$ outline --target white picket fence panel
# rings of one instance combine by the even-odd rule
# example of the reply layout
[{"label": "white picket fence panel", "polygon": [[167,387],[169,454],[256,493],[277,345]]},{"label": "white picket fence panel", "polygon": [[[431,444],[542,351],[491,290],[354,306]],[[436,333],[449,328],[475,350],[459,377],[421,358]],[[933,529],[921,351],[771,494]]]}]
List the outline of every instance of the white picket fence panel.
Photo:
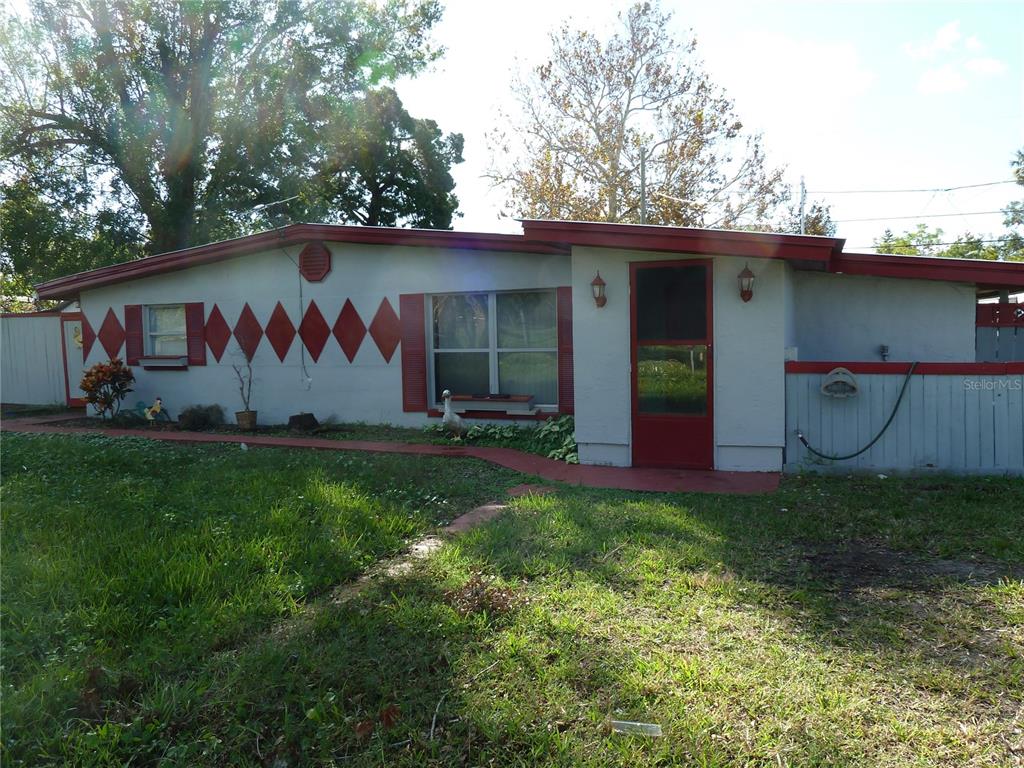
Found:
[{"label": "white picket fence panel", "polygon": [[801,430],[813,448],[830,455],[847,455],[866,445],[880,431],[892,411],[904,381],[904,374],[855,374],[860,393],[845,399],[825,396],[819,391],[825,373],[786,373],[786,470],[936,470],[963,473],[1024,474],[1024,375],[925,374],[912,376],[903,400],[889,429],[869,450],[855,458],[841,461],[827,461],[814,456],[801,444],[796,433]]}]

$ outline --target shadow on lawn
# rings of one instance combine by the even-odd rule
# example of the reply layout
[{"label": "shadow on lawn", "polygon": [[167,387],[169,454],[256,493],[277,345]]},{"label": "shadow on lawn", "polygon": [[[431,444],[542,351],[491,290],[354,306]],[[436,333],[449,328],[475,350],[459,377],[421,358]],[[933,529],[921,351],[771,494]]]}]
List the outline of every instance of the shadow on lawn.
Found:
[{"label": "shadow on lawn", "polygon": [[[700,713],[673,703],[673,686],[691,687],[701,701],[729,700],[736,692],[714,679],[714,648],[670,651],[671,677],[660,675],[649,655],[659,651],[656,637],[632,643],[628,631],[677,620],[673,608],[689,594],[706,596],[725,611],[759,611],[773,615],[797,633],[782,642],[798,645],[801,637],[816,647],[873,656],[881,677],[908,676],[907,659],[932,671],[943,696],[951,674],[998,678],[1002,661],[995,650],[989,656],[976,628],[993,625],[984,601],[970,591],[1014,567],[988,564],[965,573],[968,563],[904,554],[861,536],[862,531],[774,515],[775,498],[643,497],[565,490],[555,497],[519,499],[508,514],[457,539],[434,560],[339,605],[325,605],[300,632],[265,638],[214,657],[198,677],[204,687],[189,706],[175,706],[165,736],[182,760],[196,759],[202,749],[265,765],[332,764],[359,765],[494,764],[720,764],[764,757],[764,743],[788,749],[806,763],[857,763],[838,721],[803,729],[780,710],[758,726],[761,745],[748,743],[717,710]],[[539,596],[544,605],[523,604],[509,616],[457,612],[448,592],[474,571],[500,576],[507,583],[565,584]],[[637,717],[656,709],[670,739],[643,741],[609,738],[605,719],[614,712]],[[966,669],[963,658],[934,646],[952,632],[955,644],[978,647]],[[621,623],[625,636],[612,636],[596,615]],[[147,709],[160,712],[160,699],[151,695]]]},{"label": "shadow on lawn", "polygon": [[[889,548],[880,537],[847,525],[828,530],[829,521],[805,521],[800,513],[772,521],[771,498],[759,496],[745,502],[704,497],[652,497],[637,503],[635,495],[616,500],[583,492],[557,500],[525,501],[519,512],[472,534],[457,545],[469,557],[513,580],[560,574],[570,579],[580,576],[628,596],[674,588],[709,591],[736,605],[749,605],[775,613],[819,645],[875,654],[896,670],[908,655],[922,657],[935,666],[962,668],[965,650],[975,654],[968,663],[981,673],[988,662],[1001,669],[1005,660],[987,656],[993,644],[992,626],[1008,619],[998,615],[984,595],[984,588],[1024,579],[1024,565],[991,560],[940,558]],[[803,533],[816,530],[817,536],[808,540]]]},{"label": "shadow on lawn", "polygon": [[[1017,572],[1015,565],[929,557],[902,551],[906,542],[881,523],[889,496],[850,501],[851,511],[807,503],[790,514],[779,506],[794,503],[787,497],[639,496],[563,489],[557,496],[520,499],[504,517],[465,534],[421,568],[317,614],[311,626],[282,642],[264,639],[210,664],[215,684],[183,731],[218,734],[218,751],[271,765],[279,756],[290,764],[339,761],[347,765],[500,764],[722,764],[767,761],[775,748],[806,764],[862,764],[872,746],[847,734],[851,722],[816,712],[814,726],[807,728],[771,675],[800,674],[781,666],[757,681],[763,716],[750,737],[717,706],[738,707],[740,676],[717,680],[715,665],[748,662],[742,650],[725,655],[712,636],[707,646],[664,646],[657,633],[680,621],[693,621],[695,637],[704,629],[680,607],[690,595],[719,609],[727,622],[758,613],[774,617],[784,653],[810,646],[824,669],[841,653],[846,665],[871,657],[874,681],[902,679],[911,693],[932,684],[939,698],[952,696],[968,713],[988,704],[968,701],[954,682],[959,675],[996,691],[1003,689],[1007,650],[990,646],[984,628],[999,624],[979,590]],[[454,611],[447,592],[475,571],[495,575],[539,601],[522,605],[508,617]],[[646,741],[609,738],[606,719],[616,711],[628,719],[656,711],[670,738]],[[843,696],[842,682],[810,682],[813,697]],[[930,530],[926,510],[904,514],[914,536]],[[872,717],[899,710],[899,704],[872,701]],[[386,730],[379,713],[394,705],[402,715]],[[970,529],[946,548],[969,554]],[[684,707],[676,697],[680,687],[692,696]],[[428,736],[435,712],[438,718],[433,740]]]}]

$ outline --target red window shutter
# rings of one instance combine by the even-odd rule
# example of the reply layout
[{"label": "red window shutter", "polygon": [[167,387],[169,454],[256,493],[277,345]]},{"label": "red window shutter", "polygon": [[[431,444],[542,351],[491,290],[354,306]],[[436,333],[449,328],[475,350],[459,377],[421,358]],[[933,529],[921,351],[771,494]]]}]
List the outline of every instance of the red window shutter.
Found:
[{"label": "red window shutter", "polygon": [[400,308],[400,321],[403,412],[425,412],[427,408],[427,389],[425,319],[425,298],[423,294],[404,294],[399,296]]},{"label": "red window shutter", "polygon": [[142,310],[142,305],[124,305],[125,325],[125,356],[127,365],[138,365],[144,354]]},{"label": "red window shutter", "polygon": [[557,292],[557,356],[559,412],[563,414],[574,414],[574,383],[573,360],[572,315],[572,287],[558,287]]},{"label": "red window shutter", "polygon": [[193,366],[206,366],[205,312],[203,302],[185,303],[186,342],[188,365]]}]

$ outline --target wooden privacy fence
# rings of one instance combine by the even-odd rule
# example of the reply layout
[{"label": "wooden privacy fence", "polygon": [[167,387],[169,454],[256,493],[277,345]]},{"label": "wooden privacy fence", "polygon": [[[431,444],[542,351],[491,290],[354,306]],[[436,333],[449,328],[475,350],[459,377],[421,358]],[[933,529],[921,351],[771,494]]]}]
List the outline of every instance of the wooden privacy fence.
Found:
[{"label": "wooden privacy fence", "polygon": [[976,315],[976,361],[981,362],[1001,362],[1024,361],[1024,304],[999,303],[977,304]]},{"label": "wooden privacy fence", "polygon": [[[893,410],[911,364],[905,363],[789,362],[786,367],[786,469],[873,470],[938,470],[961,473],[1024,474],[1024,363],[990,364],[919,364],[911,378],[893,421],[877,443],[858,457],[834,462],[813,455],[801,442],[796,432],[801,431],[812,448],[831,456],[848,455],[868,444],[882,429]],[[824,378],[837,366],[852,370],[858,389],[857,395],[844,398],[831,397],[820,392]]]},{"label": "wooden privacy fence", "polygon": [[80,312],[55,312],[9,313],[0,314],[0,400],[5,404],[50,405],[85,405],[78,386],[82,373],[82,321]]}]

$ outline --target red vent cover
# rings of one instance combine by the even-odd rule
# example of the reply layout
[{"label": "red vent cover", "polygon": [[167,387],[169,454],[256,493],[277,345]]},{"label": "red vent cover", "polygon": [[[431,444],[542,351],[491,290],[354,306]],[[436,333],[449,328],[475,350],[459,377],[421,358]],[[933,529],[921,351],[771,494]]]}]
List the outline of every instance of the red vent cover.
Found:
[{"label": "red vent cover", "polygon": [[314,282],[322,281],[331,270],[331,253],[324,243],[318,241],[309,243],[304,247],[299,256],[299,267],[300,273],[307,281]]}]

